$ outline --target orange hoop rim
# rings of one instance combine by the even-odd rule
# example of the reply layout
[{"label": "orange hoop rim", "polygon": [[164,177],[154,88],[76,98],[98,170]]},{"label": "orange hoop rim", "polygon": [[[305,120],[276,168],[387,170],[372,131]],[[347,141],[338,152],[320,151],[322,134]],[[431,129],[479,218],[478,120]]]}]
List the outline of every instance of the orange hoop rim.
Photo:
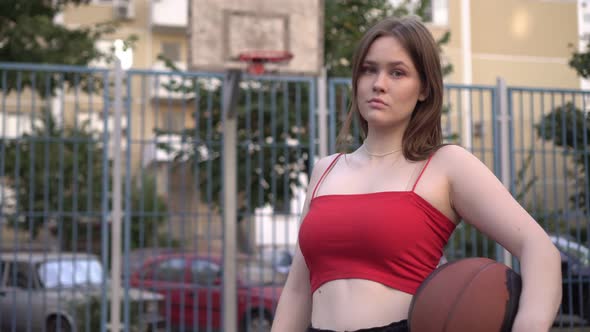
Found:
[{"label": "orange hoop rim", "polygon": [[247,70],[249,74],[256,75],[260,75],[265,73],[265,63],[274,63],[276,64],[288,62],[292,57],[293,59],[293,54],[287,51],[265,50],[255,50],[251,51],[247,51],[241,52],[238,56],[238,61],[247,62]]},{"label": "orange hoop rim", "polygon": [[288,51],[264,50],[255,50],[253,51],[249,51],[241,52],[238,57],[238,61],[261,63],[277,63],[284,62],[288,61],[293,58],[293,54]]}]

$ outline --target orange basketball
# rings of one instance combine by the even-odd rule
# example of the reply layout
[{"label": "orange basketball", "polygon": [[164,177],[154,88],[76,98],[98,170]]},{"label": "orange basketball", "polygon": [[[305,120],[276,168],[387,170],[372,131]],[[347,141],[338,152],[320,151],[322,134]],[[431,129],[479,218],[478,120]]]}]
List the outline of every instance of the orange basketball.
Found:
[{"label": "orange basketball", "polygon": [[522,282],[520,275],[502,263],[486,258],[467,258],[445,264],[436,269],[421,285],[414,296],[410,308],[408,321],[411,332],[461,332],[470,331],[487,332],[510,331],[518,308]]}]

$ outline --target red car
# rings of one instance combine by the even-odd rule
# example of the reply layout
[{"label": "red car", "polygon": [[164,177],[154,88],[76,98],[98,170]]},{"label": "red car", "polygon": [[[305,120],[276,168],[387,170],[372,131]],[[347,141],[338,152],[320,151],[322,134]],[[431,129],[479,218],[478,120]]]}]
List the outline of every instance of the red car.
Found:
[{"label": "red car", "polygon": [[[222,263],[221,257],[203,255],[191,253],[164,253],[149,259],[132,273],[130,280],[131,286],[154,291],[165,296],[165,300],[161,301],[160,314],[165,317],[166,326],[174,329],[179,328],[186,330],[206,330],[210,328],[217,330],[221,328],[222,316],[221,296],[222,287],[221,283]],[[260,332],[269,331],[276,307],[286,276],[271,267],[249,259],[240,258],[238,264],[238,324],[240,331]]]}]

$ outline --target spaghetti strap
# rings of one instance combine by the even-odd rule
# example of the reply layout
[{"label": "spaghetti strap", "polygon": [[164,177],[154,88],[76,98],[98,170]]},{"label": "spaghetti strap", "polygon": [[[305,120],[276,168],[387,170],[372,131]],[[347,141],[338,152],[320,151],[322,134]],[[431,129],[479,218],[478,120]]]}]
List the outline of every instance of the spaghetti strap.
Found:
[{"label": "spaghetti strap", "polygon": [[435,153],[433,153],[428,159],[421,171],[413,186],[411,191],[414,192],[417,185],[420,179],[427,167]]},{"label": "spaghetti strap", "polygon": [[335,157],[326,169],[318,181],[316,185],[312,194],[311,199],[313,199],[320,184],[327,174],[333,167],[337,161],[343,154],[342,152]]}]

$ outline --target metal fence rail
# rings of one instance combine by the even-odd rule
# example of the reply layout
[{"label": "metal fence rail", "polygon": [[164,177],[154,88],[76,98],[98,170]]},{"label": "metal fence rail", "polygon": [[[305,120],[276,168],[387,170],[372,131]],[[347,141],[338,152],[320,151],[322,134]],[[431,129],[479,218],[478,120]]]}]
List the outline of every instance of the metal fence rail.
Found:
[{"label": "metal fence rail", "polygon": [[[0,298],[0,324],[2,331],[44,331],[51,327],[62,328],[78,326],[80,331],[96,330],[106,322],[108,269],[102,267],[109,267],[108,243],[109,195],[112,175],[110,170],[109,149],[111,145],[106,114],[109,108],[108,88],[110,84],[110,76],[107,70],[66,66],[47,66],[0,63],[1,112],[0,171],[0,235],[1,241],[0,281],[3,294]],[[91,301],[75,303],[77,295],[74,287],[82,284],[94,287]]]},{"label": "metal fence rail", "polygon": [[[0,63],[0,259],[0,288],[11,296],[0,297],[0,331],[45,331],[52,323],[77,325],[79,331],[106,331],[120,319],[123,330],[190,331],[223,330],[223,226],[222,117],[223,75],[213,73],[141,70],[116,70]],[[564,258],[564,302],[557,326],[574,328],[590,317],[590,280],[582,271],[590,270],[590,241],[588,236],[589,180],[587,93],[582,91],[507,87],[501,81],[495,86],[445,85],[443,124],[445,141],[463,145],[483,161],[553,237]],[[323,142],[318,140],[318,132],[327,132],[327,152],[337,152],[337,135],[350,104],[350,79],[332,77],[327,83],[328,120],[324,129],[317,123],[317,79],[304,77],[245,76],[240,84],[237,112],[237,244],[240,254],[235,261],[239,278],[236,325],[250,331],[267,330],[292,258],[307,181]],[[449,260],[473,256],[491,257],[518,266],[498,245],[467,224],[459,224],[444,253]],[[357,147],[362,141],[355,123],[346,149]]]},{"label": "metal fence rail", "polygon": [[557,246],[562,252],[562,260],[565,267],[563,277],[563,304],[560,313],[574,313],[563,318],[560,324],[564,326],[572,326],[579,322],[578,316],[590,320],[590,276],[583,271],[588,270],[590,255],[590,242],[588,231],[590,225],[589,210],[590,205],[589,142],[588,92],[576,90],[518,88],[512,87],[507,90],[509,106],[511,110],[513,126],[511,150],[512,161],[511,168],[511,192],[552,237]]}]

